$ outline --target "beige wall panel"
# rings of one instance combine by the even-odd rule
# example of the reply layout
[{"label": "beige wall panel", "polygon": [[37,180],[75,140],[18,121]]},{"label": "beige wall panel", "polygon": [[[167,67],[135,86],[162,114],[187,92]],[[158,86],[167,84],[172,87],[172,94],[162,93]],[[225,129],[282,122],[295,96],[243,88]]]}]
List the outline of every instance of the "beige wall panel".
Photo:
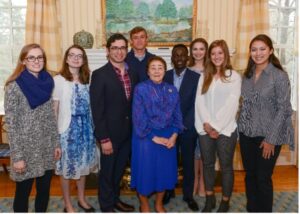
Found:
[{"label": "beige wall panel", "polygon": [[[86,4],[86,6],[85,10],[87,15],[85,15],[85,20],[87,27],[88,31],[95,31],[95,21],[94,23],[95,19],[95,1],[90,1],[90,3],[88,4]],[[90,17],[94,17],[94,20],[93,21],[89,20],[89,15],[87,14],[90,14]],[[100,10],[99,6],[98,9]]]},{"label": "beige wall panel", "polygon": [[[225,39],[231,49],[235,49],[235,44],[238,12],[239,6],[239,0],[197,0],[197,22],[196,37],[204,37],[210,42],[216,39]],[[103,23],[101,19],[101,0],[61,0],[62,22],[63,51],[64,50],[73,43],[73,35],[77,32],[83,29],[93,34],[94,38],[94,48],[101,48],[103,35],[102,28]]]},{"label": "beige wall panel", "polygon": [[[72,10],[72,17],[74,21],[74,25],[72,26],[73,28],[76,32],[79,31],[81,26],[84,26],[83,22],[84,18],[84,8],[82,7],[83,5],[81,0],[73,0],[73,5],[71,6]],[[84,2],[86,3],[89,1]]]},{"label": "beige wall panel", "polygon": [[226,40],[230,48],[233,49],[235,48],[235,44],[237,23],[239,4],[239,0],[209,0],[211,1],[203,0],[197,0],[198,11],[197,16],[198,17],[197,26],[197,36],[201,36],[205,38],[210,42],[211,42],[217,39],[222,39]]},{"label": "beige wall panel", "polygon": [[[95,41],[96,35],[97,27],[97,21],[99,26],[100,14],[101,7],[100,4],[100,0],[60,0],[62,15],[62,40],[63,50],[66,50],[69,46],[73,44],[73,35],[77,32],[84,30],[90,32],[93,36]],[[96,47],[96,43],[94,40],[94,47]]]}]

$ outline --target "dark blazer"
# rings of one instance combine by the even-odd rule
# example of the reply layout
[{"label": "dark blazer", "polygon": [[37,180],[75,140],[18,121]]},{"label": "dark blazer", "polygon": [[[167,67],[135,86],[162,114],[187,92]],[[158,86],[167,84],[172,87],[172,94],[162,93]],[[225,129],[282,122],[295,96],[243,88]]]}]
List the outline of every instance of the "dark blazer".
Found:
[{"label": "dark blazer", "polygon": [[[197,73],[187,68],[184,75],[179,92],[180,98],[181,108],[183,119],[183,123],[186,129],[186,131],[191,131],[195,133],[196,131],[194,126],[195,116],[195,100],[198,83],[200,75],[200,74]],[[164,80],[165,81],[173,85],[174,85],[174,80],[173,76],[174,70],[172,69],[167,71],[165,75]]]},{"label": "dark blazer", "polygon": [[133,49],[132,48],[130,52],[128,52],[128,53],[125,60],[131,70],[137,74],[139,79],[139,82],[145,81],[145,80],[149,79],[149,77],[147,73],[147,68],[146,70],[148,60],[155,55],[147,51],[147,48],[146,50],[144,59],[140,61],[139,59],[135,57]]},{"label": "dark blazer", "polygon": [[90,87],[90,97],[92,113],[94,125],[94,135],[98,141],[108,138],[110,138],[113,144],[126,140],[131,134],[131,126],[132,121],[131,118],[132,112],[131,114],[132,97],[135,85],[137,81],[137,76],[129,70],[128,72],[131,82],[131,98],[127,100],[124,89],[111,63],[109,62],[93,72],[92,75]]}]

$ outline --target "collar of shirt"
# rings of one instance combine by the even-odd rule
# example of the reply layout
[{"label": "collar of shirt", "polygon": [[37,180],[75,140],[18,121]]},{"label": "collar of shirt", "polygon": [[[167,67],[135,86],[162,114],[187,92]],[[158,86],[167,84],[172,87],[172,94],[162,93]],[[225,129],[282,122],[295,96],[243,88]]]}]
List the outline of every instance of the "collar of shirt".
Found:
[{"label": "collar of shirt", "polygon": [[[271,74],[273,69],[274,69],[274,65],[271,63],[269,63],[265,69],[262,70],[265,71],[261,74],[266,74],[267,75]],[[254,65],[252,69],[253,73],[254,75],[255,73],[256,65]]]},{"label": "collar of shirt", "polygon": [[179,91],[182,81],[186,71],[186,67],[178,76],[175,70],[174,68],[173,70],[174,86],[176,87],[178,91]]},{"label": "collar of shirt", "polygon": [[138,56],[134,55],[139,61],[143,61],[141,60],[145,59],[146,54],[145,52],[143,56]]},{"label": "collar of shirt", "polygon": [[129,53],[128,52],[129,57],[130,55],[133,56],[140,61],[144,61],[142,60],[146,58],[145,57],[149,54],[148,53],[147,49],[145,49],[145,52],[143,56],[141,57],[137,57],[134,52],[133,48],[132,47]]},{"label": "collar of shirt", "polygon": [[[118,75],[121,75],[121,70],[118,68],[114,66],[113,67],[114,69]],[[124,62],[125,71],[124,74],[127,74],[128,72],[128,68],[129,68],[128,64]]]},{"label": "collar of shirt", "polygon": [[181,78],[182,79],[183,78],[187,68],[186,68],[178,75],[175,70],[174,68],[173,70],[174,78]]},{"label": "collar of shirt", "polygon": [[273,69],[274,69],[275,66],[271,63],[268,64],[268,65],[264,70],[266,74],[271,74]]}]

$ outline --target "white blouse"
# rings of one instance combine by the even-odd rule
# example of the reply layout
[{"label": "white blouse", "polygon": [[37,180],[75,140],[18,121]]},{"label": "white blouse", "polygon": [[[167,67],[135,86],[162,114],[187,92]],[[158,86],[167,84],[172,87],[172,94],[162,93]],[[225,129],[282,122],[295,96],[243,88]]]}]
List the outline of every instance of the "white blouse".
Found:
[{"label": "white blouse", "polygon": [[217,80],[213,79],[211,84],[208,90],[205,94],[201,94],[204,79],[204,75],[201,75],[198,85],[195,104],[195,125],[197,132],[201,135],[208,134],[204,131],[203,124],[208,123],[217,131],[221,134],[229,137],[236,128],[237,128],[236,117],[239,105],[239,100],[241,92],[241,77],[239,73],[233,70],[226,70],[225,73],[228,77],[224,82],[220,79]]},{"label": "white blouse", "polygon": [[66,131],[70,124],[71,120],[71,109],[72,89],[72,82],[68,81],[63,77],[60,75],[56,75],[54,78],[55,87],[54,88],[52,96],[54,101],[59,101],[58,118],[58,130],[59,134],[61,134],[65,131]]}]

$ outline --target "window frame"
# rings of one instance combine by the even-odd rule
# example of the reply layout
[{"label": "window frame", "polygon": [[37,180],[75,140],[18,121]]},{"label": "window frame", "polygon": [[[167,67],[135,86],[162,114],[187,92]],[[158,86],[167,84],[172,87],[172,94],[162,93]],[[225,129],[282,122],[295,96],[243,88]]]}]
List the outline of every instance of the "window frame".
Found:
[{"label": "window frame", "polygon": [[27,6],[27,1],[25,0],[21,3],[21,5],[17,4],[13,4],[13,0],[8,0],[8,5],[4,6],[5,5],[0,5],[0,9],[5,9],[9,11],[9,21],[8,25],[2,26],[0,26],[0,29],[3,30],[7,29],[9,32],[9,42],[6,44],[0,45],[0,48],[2,48],[6,50],[8,55],[9,55],[9,60],[8,64],[0,63],[0,71],[3,76],[1,76],[0,81],[0,115],[4,114],[4,88],[5,80],[1,79],[8,73],[5,71],[11,71],[10,73],[12,72],[16,65],[17,59],[15,59],[15,55],[19,54],[21,48],[25,43],[25,34],[24,32],[24,37],[23,44],[18,45],[17,46],[15,41],[14,30],[19,29],[23,29],[25,33],[26,23],[26,22],[24,18],[24,24],[23,26],[19,25],[13,25],[13,13],[14,9],[25,9],[26,12]]},{"label": "window frame", "polygon": [[[294,7],[290,6],[286,7],[282,5],[284,0],[269,0],[270,24],[270,35],[273,40],[275,52],[283,66],[285,70],[290,62],[283,64],[283,60],[281,60],[282,50],[286,50],[292,53],[290,54],[292,61],[292,70],[286,70],[288,72],[291,85],[291,101],[293,110],[298,110],[299,106],[298,105],[298,76],[299,78],[298,69],[298,59],[297,61],[298,56],[297,35],[298,35],[297,28],[298,1],[294,0]],[[282,18],[280,10],[294,10],[295,13],[293,22],[294,24],[293,26],[289,25],[283,25],[281,20]],[[293,44],[287,43],[284,44],[279,41],[281,29],[285,29],[284,28],[292,30],[293,34]],[[272,23],[271,18],[271,14],[272,10],[278,10],[277,18],[276,22]],[[273,29],[276,31],[276,35],[272,35]]]}]

